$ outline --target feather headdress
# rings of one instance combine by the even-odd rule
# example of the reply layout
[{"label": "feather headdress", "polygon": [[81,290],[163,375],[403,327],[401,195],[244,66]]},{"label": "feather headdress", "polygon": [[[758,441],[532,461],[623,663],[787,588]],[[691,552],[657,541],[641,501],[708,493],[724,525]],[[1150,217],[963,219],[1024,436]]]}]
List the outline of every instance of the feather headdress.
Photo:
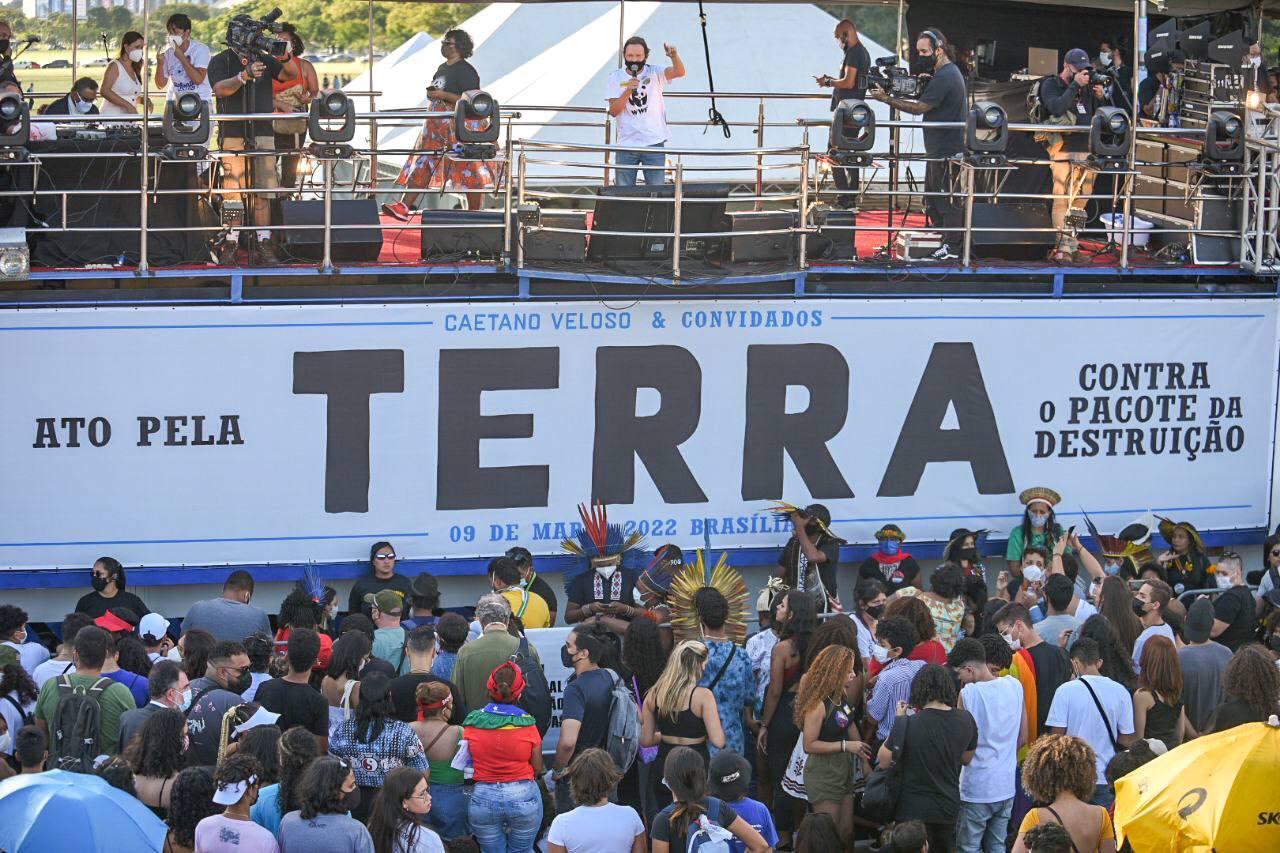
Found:
[{"label": "feather headdress", "polygon": [[641,597],[646,608],[651,609],[665,603],[676,571],[683,567],[683,555],[678,547],[669,544],[659,547],[654,553],[653,558],[636,582],[636,589]]},{"label": "feather headdress", "polygon": [[643,536],[638,533],[625,534],[619,525],[608,523],[606,506],[598,502],[591,505],[579,504],[578,510],[583,525],[577,536],[561,540],[561,547],[566,553],[579,557],[574,566],[564,572],[565,588],[567,593],[574,580],[588,570],[606,565],[617,565],[625,569],[638,569],[641,565],[642,556],[638,550],[643,541]]},{"label": "feather headdress", "polygon": [[668,595],[668,601],[672,614],[672,624],[677,642],[686,639],[701,639],[702,635],[698,615],[694,606],[694,597],[701,588],[709,586],[719,590],[729,602],[729,614],[724,628],[728,637],[740,646],[745,640],[748,596],[749,592],[747,585],[739,572],[728,565],[727,556],[722,553],[714,568],[708,571],[704,558],[704,552],[699,548],[695,562],[685,565],[675,574]]},{"label": "feather headdress", "polygon": [[776,500],[771,502],[770,512],[775,516],[789,521],[792,514],[797,514],[816,522],[823,533],[832,535],[827,523],[822,517],[806,515],[805,509],[800,508],[785,501]]},{"label": "feather headdress", "polygon": [[1104,557],[1130,562],[1132,571],[1135,577],[1140,567],[1154,558],[1150,544],[1154,521],[1150,513],[1145,514],[1129,524],[1115,536],[1102,535],[1082,507],[1082,513],[1090,534],[1097,542]]}]

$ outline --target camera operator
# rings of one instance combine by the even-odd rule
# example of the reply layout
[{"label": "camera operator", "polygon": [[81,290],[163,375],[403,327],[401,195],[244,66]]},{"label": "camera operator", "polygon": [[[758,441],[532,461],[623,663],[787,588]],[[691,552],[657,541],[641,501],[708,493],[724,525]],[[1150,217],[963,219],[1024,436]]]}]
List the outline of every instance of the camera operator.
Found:
[{"label": "camera operator", "polygon": [[[833,87],[831,106],[832,111],[836,110],[841,102],[848,99],[860,100],[866,98],[867,78],[871,64],[869,52],[861,42],[854,21],[845,18],[836,25],[835,37],[842,50],[842,62],[839,79],[826,75],[816,78],[819,87]],[[860,186],[859,169],[832,167],[832,175],[836,188],[841,191],[857,191]],[[855,208],[857,197],[851,192],[838,196],[837,207]]]},{"label": "camera operator", "polygon": [[[1069,213],[1078,222],[1084,215],[1084,206],[1092,192],[1096,171],[1088,167],[1088,132],[1052,133],[1047,135],[1047,148],[1053,180],[1052,221],[1058,233],[1054,259],[1060,261],[1073,260],[1079,246],[1073,229],[1067,227]],[[1091,123],[1095,109],[1104,99],[1102,85],[1094,82],[1091,61],[1083,49],[1073,48],[1066,53],[1062,69],[1058,75],[1044,78],[1040,86],[1040,99],[1047,113],[1061,124],[1070,124],[1087,128]]]},{"label": "camera operator", "polygon": [[[964,128],[968,108],[964,77],[949,55],[953,49],[939,30],[930,27],[918,34],[912,68],[918,75],[931,75],[919,100],[892,97],[878,88],[871,93],[872,98],[886,103],[903,113],[926,116],[923,122],[924,145],[927,158],[924,207],[927,219],[933,227],[960,227],[963,206],[953,195],[955,184],[950,158],[963,152]],[[952,247],[960,236],[953,232],[943,232],[943,245],[931,256],[935,260],[946,260],[958,257]],[[930,127],[934,123],[961,123],[954,127]]]},{"label": "camera operator", "polygon": [[[230,47],[213,57],[208,66],[208,79],[214,81],[212,89],[217,99],[217,111],[224,114],[271,114],[274,110],[272,80],[282,82],[294,80],[299,74],[296,66],[284,64],[265,51],[242,52]],[[223,189],[238,190],[248,186],[258,190],[278,189],[272,120],[268,120],[219,122],[219,143],[223,151],[264,152],[259,154],[222,157]],[[252,194],[244,202],[246,224],[262,226],[271,224],[271,195],[262,192]],[[262,261],[269,264],[280,263],[272,245],[270,231],[259,229],[258,252]],[[233,264],[238,236],[233,230],[222,248],[220,261]],[[240,194],[230,193],[223,196],[223,201],[244,199]],[[234,43],[232,22],[228,29],[228,43]]]}]

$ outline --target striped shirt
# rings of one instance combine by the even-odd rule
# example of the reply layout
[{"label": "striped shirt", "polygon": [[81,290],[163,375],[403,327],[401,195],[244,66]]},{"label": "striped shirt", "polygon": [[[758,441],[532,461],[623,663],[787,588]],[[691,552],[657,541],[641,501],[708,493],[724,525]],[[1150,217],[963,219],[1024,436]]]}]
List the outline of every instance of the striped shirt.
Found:
[{"label": "striped shirt", "polygon": [[898,658],[891,662],[878,676],[870,698],[867,704],[867,712],[878,722],[877,737],[882,740],[887,738],[893,726],[897,702],[909,700],[912,682],[916,674],[927,664],[923,661]]}]

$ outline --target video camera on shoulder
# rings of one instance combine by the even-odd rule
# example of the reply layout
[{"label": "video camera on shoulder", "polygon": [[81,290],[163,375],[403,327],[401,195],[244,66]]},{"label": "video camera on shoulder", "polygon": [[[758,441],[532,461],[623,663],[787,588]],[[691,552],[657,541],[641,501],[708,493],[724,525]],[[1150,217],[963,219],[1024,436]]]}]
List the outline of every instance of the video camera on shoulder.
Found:
[{"label": "video camera on shoulder", "polygon": [[926,84],[924,78],[912,74],[910,70],[898,64],[896,56],[886,56],[875,59],[875,66],[869,71],[868,78],[869,82],[894,97],[913,99],[919,98],[923,92]]},{"label": "video camera on shoulder", "polygon": [[228,23],[225,43],[237,53],[246,58],[269,56],[280,56],[287,50],[288,43],[272,36],[284,32],[284,25],[277,22],[282,13],[279,8],[275,8],[261,19],[255,19],[246,14],[239,14],[232,17]]}]

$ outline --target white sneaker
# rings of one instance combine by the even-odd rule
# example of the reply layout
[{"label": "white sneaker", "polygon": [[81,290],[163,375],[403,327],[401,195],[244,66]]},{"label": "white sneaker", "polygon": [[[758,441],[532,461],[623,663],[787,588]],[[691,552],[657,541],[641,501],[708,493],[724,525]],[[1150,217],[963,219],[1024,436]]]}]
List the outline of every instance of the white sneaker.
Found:
[{"label": "white sneaker", "polygon": [[943,244],[929,256],[929,260],[936,261],[943,261],[956,259],[959,257],[956,253],[952,251],[948,245]]}]

